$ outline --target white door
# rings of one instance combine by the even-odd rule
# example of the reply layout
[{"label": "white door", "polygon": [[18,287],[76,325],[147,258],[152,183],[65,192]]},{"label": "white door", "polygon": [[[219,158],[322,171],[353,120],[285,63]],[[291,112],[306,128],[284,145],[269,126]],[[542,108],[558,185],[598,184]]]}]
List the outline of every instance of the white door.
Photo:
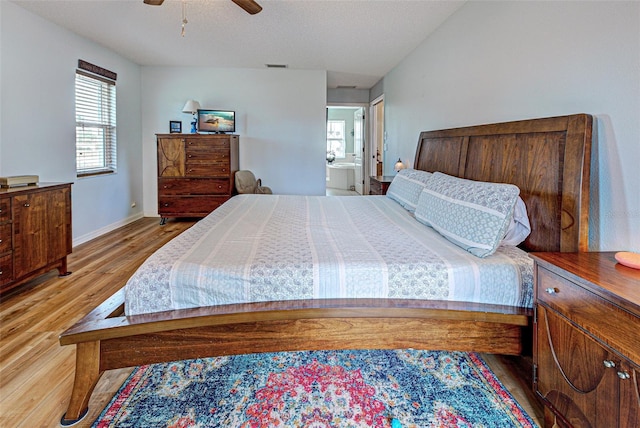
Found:
[{"label": "white door", "polygon": [[364,147],[364,112],[365,112],[364,108],[358,108],[354,113],[354,152],[355,156],[354,160],[355,166],[355,188],[356,192],[362,195],[363,193],[364,165],[363,161]]}]

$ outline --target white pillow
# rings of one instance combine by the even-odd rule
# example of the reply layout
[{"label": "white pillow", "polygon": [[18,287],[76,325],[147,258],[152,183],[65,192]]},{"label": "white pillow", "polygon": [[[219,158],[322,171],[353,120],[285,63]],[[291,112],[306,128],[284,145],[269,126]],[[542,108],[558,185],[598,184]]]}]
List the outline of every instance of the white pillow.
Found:
[{"label": "white pillow", "polygon": [[396,201],[406,209],[411,212],[415,211],[420,195],[426,184],[432,174],[426,171],[411,169],[403,169],[396,175],[387,189],[386,196]]},{"label": "white pillow", "polygon": [[514,207],[519,194],[519,188],[512,184],[480,182],[451,176],[435,171],[426,185],[419,199],[415,214],[417,220],[432,227],[447,239],[469,252],[479,257],[485,257],[495,252],[506,232],[514,212]]},{"label": "white pillow", "polygon": [[531,228],[525,203],[520,197],[518,197],[514,209],[513,215],[506,233],[500,244],[501,245],[507,245],[516,246],[523,242],[528,237],[531,232]]}]

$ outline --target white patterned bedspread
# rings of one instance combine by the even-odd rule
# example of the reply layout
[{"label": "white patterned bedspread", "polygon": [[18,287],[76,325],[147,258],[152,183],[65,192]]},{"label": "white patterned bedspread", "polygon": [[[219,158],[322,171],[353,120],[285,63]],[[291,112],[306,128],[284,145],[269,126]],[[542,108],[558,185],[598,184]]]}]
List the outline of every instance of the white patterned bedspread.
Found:
[{"label": "white patterned bedspread", "polygon": [[532,262],[525,251],[504,245],[494,255],[481,259],[454,245],[432,229],[420,223],[396,202],[384,196],[344,197],[260,195],[238,195],[171,241],[147,259],[125,286],[125,310],[127,315],[222,304],[297,299],[356,297],[422,299],[464,301],[526,307],[532,307]]}]

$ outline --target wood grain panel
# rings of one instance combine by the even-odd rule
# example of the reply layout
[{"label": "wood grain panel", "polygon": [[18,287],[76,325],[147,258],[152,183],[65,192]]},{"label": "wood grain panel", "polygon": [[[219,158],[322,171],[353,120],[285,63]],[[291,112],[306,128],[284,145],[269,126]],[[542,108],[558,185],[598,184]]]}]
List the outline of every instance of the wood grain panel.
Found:
[{"label": "wood grain panel", "polygon": [[186,155],[185,151],[184,140],[180,138],[164,138],[158,137],[157,141],[158,161],[158,177],[181,177],[185,175],[184,167],[185,163]]},{"label": "wood grain panel", "polygon": [[618,403],[618,379],[615,368],[606,369],[602,362],[606,360],[618,360],[594,341],[586,336],[579,334],[568,322],[542,307],[538,308],[538,326],[544,330],[547,340],[538,340],[537,359],[538,374],[537,389],[550,407],[558,410],[573,427],[618,427],[618,414],[613,409],[614,403]]},{"label": "wood grain panel", "polygon": [[465,159],[466,139],[462,136],[457,136],[448,138],[444,137],[429,137],[427,133],[423,132],[420,137],[416,153],[415,168],[431,172],[438,171],[451,175],[458,176],[461,168],[461,161]]},{"label": "wood grain panel", "polygon": [[[414,348],[434,350],[457,350],[472,346],[480,352],[517,353],[521,345],[519,327],[513,326],[506,330],[484,322],[451,321],[431,319],[336,318],[319,318],[313,319],[279,320],[232,324],[160,332],[147,334],[143,337],[134,335],[121,338],[101,341],[101,369],[103,370],[155,362],[162,362],[206,356],[232,355],[245,353],[337,349],[393,349]],[[443,333],[450,337],[445,346],[439,338]],[[485,340],[489,336],[495,337],[490,341]]]},{"label": "wood grain panel", "polygon": [[636,428],[640,426],[640,371],[633,368],[623,363],[622,370],[630,374],[629,379],[621,381],[621,388],[620,393],[621,397],[620,406],[621,413],[620,418],[620,424],[621,428]]}]

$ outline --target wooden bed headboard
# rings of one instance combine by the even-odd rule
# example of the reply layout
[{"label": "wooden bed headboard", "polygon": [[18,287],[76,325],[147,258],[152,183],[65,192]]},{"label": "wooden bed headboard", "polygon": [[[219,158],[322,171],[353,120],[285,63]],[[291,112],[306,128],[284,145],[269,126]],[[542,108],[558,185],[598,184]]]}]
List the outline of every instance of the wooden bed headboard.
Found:
[{"label": "wooden bed headboard", "polygon": [[521,247],[527,251],[560,251],[565,252],[588,251],[588,226],[589,202],[590,165],[593,117],[584,113],[566,116],[518,121],[432,131],[425,131],[420,134],[415,157],[415,168],[431,172],[437,171],[464,178],[481,181],[511,183],[520,187],[522,198],[526,204],[532,231]]}]

